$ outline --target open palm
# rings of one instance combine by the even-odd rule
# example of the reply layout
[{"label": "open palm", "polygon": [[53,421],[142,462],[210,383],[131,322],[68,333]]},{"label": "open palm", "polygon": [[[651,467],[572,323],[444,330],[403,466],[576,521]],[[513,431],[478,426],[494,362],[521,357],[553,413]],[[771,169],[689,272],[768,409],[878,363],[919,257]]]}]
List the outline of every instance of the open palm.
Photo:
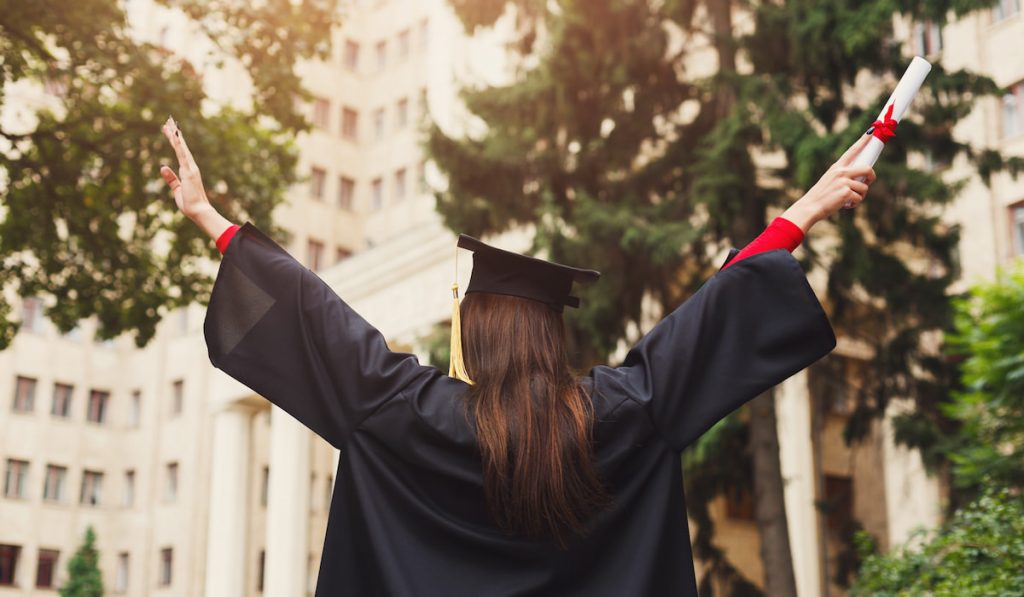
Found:
[{"label": "open palm", "polygon": [[179,171],[177,176],[169,166],[161,166],[161,175],[172,189],[175,201],[178,207],[186,217],[194,218],[210,206],[209,201],[202,183],[200,172],[179,128],[173,118],[169,118],[161,129],[172,145],[179,163]]}]

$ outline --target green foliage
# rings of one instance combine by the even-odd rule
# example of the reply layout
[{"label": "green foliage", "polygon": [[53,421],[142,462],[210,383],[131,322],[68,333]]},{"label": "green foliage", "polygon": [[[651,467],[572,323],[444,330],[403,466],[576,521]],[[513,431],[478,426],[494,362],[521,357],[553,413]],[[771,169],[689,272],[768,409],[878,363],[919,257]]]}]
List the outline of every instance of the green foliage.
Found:
[{"label": "green foliage", "polygon": [[68,576],[67,580],[60,589],[60,597],[101,597],[103,593],[103,586],[102,575],[98,565],[98,553],[95,546],[96,536],[92,526],[89,526],[86,531],[83,543],[68,562]]},{"label": "green foliage", "polygon": [[[69,331],[83,318],[98,317],[100,339],[134,331],[136,345],[146,345],[166,310],[208,299],[211,280],[197,269],[198,258],[217,256],[212,243],[178,211],[158,172],[161,164],[173,164],[173,154],[160,133],[160,126],[170,113],[187,134],[215,207],[232,221],[250,220],[280,237],[269,216],[295,178],[296,152],[291,139],[307,126],[296,106],[296,98],[306,97],[293,70],[298,59],[328,56],[331,28],[336,22],[336,0],[272,0],[255,4],[236,0],[162,0],[163,5],[182,9],[224,52],[208,60],[238,59],[254,82],[252,107],[243,109],[217,105],[204,94],[201,66],[130,36],[119,0],[83,0],[79,2],[0,0],[0,107],[17,107],[23,114],[22,122],[0,130],[0,281],[15,286],[19,295],[50,295],[57,301],[45,313],[61,331]],[[49,91],[43,101],[24,102],[11,93],[27,84],[44,84]],[[0,316],[0,349],[7,345],[18,323]],[[10,308],[0,300],[0,315]]]},{"label": "green foliage", "polygon": [[1001,487],[1024,488],[1024,263],[1017,263],[1011,272],[1000,272],[996,281],[977,285],[964,297],[954,300],[955,328],[946,337],[947,353],[960,360],[962,389],[955,392],[953,401],[943,406],[943,413],[957,424],[949,430],[938,430],[907,418],[899,421],[898,431],[910,441],[923,445],[952,463],[952,479],[961,500],[976,496],[984,487]]},{"label": "green foliage", "polygon": [[1024,587],[1024,500],[1019,493],[1004,490],[989,492],[954,515],[952,519],[935,532],[919,531],[904,545],[887,554],[875,554],[875,545],[867,534],[859,535],[858,542],[864,562],[859,576],[851,590],[851,595],[892,596],[897,595],[915,595],[1002,596],[1019,595]]},{"label": "green foliage", "polygon": [[426,336],[420,339],[427,352],[428,360],[428,364],[439,369],[448,371],[450,363],[451,333],[451,323],[437,323],[433,328]]},{"label": "green foliage", "polygon": [[[893,17],[944,22],[948,14],[965,15],[991,6],[994,0],[946,0],[934,2],[799,0],[784,3],[680,0],[456,0],[451,3],[469,31],[491,25],[511,6],[517,16],[518,77],[506,86],[464,89],[465,104],[487,127],[470,137],[453,136],[435,125],[425,144],[450,184],[438,197],[438,209],[450,229],[480,236],[527,224],[535,229],[534,248],[554,260],[602,270],[601,281],[586,290],[581,309],[567,314],[579,366],[603,361],[633,325],[641,325],[641,299],[647,297],[666,313],[688,297],[716,270],[727,247],[745,245],[762,230],[771,214],[783,210],[804,192],[875,118],[910,59],[910,51],[894,42]],[[879,178],[860,208],[844,211],[817,226],[805,245],[807,269],[825,269],[823,300],[838,335],[863,342],[875,354],[853,392],[858,399],[845,436],[852,442],[862,437],[894,397],[913,397],[922,427],[934,432],[951,426],[943,407],[956,374],[948,360],[925,349],[922,335],[953,325],[947,289],[960,273],[957,255],[959,228],[943,223],[938,215],[968,182],[944,177],[943,166],[957,159],[973,165],[983,183],[998,171],[1021,172],[1024,159],[975,148],[952,137],[952,129],[981,98],[1002,93],[991,79],[965,70],[949,70],[939,61],[875,168]],[[732,14],[742,11],[752,17],[742,33],[732,25]],[[933,166],[926,169],[912,165],[924,155]],[[696,72],[692,62],[714,65],[718,68]]]}]

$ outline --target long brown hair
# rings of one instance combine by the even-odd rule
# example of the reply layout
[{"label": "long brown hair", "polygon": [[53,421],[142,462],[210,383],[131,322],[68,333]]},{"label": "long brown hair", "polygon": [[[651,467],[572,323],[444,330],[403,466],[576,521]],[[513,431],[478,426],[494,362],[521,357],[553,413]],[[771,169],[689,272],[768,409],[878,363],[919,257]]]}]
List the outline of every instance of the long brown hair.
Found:
[{"label": "long brown hair", "polygon": [[535,539],[553,539],[564,547],[569,533],[585,534],[588,519],[611,502],[593,462],[593,405],[568,365],[565,328],[561,313],[536,300],[488,293],[468,293],[462,301],[461,312],[463,349],[467,370],[474,383],[467,396],[469,411],[475,420],[484,473],[484,488],[490,510],[501,528]]}]

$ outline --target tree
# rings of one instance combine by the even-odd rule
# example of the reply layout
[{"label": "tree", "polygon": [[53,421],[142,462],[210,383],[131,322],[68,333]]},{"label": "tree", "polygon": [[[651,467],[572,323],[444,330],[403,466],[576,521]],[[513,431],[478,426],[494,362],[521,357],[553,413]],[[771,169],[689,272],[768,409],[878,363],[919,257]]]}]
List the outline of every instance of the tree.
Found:
[{"label": "tree", "polygon": [[102,575],[98,565],[98,553],[95,546],[96,536],[91,524],[86,530],[83,543],[68,562],[68,579],[60,589],[60,597],[101,597],[103,593],[103,586]]},{"label": "tree", "polygon": [[[295,178],[296,153],[291,139],[307,127],[295,101],[306,96],[293,69],[299,59],[328,56],[337,0],[271,0],[255,4],[237,0],[160,0],[161,5],[182,10],[217,46],[221,54],[205,58],[210,64],[195,64],[156,45],[138,41],[129,30],[120,0],[83,0],[79,2],[0,0],[0,107],[24,111],[19,123],[0,126],[0,284],[25,296],[51,296],[57,301],[45,313],[65,333],[82,319],[97,316],[99,338],[108,339],[130,331],[141,348],[154,336],[157,324],[168,309],[208,299],[211,280],[196,268],[196,259],[217,254],[209,241],[177,211],[159,177],[159,166],[174,158],[158,131],[170,113],[183,125],[195,154],[200,157],[212,202],[222,214],[237,221],[250,220],[280,237],[269,216]],[[255,84],[250,107],[217,106],[204,92],[203,73],[228,59],[237,59]],[[20,324],[9,319],[10,306],[0,297],[0,350],[8,345]],[[47,90],[42,100],[28,104],[17,98],[32,84]]]},{"label": "tree", "polygon": [[[763,229],[770,214],[793,202],[872,121],[909,59],[894,40],[893,16],[943,20],[991,5],[991,0],[920,3],[814,1],[742,4],[751,28],[741,32],[733,25],[733,0],[458,1],[452,2],[468,31],[492,25],[504,14],[515,17],[513,48],[521,58],[515,80],[504,86],[464,90],[465,107],[486,125],[464,137],[432,126],[426,147],[448,179],[448,187],[438,194],[438,209],[450,229],[480,236],[528,223],[536,230],[533,249],[557,261],[586,264],[605,273],[579,310],[569,316],[570,335],[581,366],[603,360],[620,342],[636,339],[628,330],[642,328],[642,304],[664,314],[684,300],[717,269],[726,246],[742,246]],[[977,97],[1000,92],[990,79],[937,65],[876,170],[879,176],[865,204],[817,227],[807,244],[806,268],[827,270],[824,301],[838,334],[866,342],[875,352],[846,435],[851,441],[861,437],[893,396],[912,396],[931,417],[946,398],[947,362],[922,348],[921,334],[947,326],[951,316],[944,293],[957,274],[958,229],[944,225],[935,212],[954,199],[963,181],[945,182],[934,172],[911,167],[908,157],[926,151],[935,165],[960,157],[976,165],[984,181],[997,169],[1021,170],[1024,160],[975,149],[952,138],[952,125],[968,113]],[[751,450],[765,558],[766,587],[769,594],[794,594],[773,419],[752,415],[750,440],[769,446]],[[707,76],[691,72],[691,55],[710,46],[717,64]],[[855,97],[852,84],[868,78],[873,94],[869,103]],[[769,391],[751,406],[764,415],[774,412],[773,394]]]},{"label": "tree", "polygon": [[981,497],[956,513],[951,520],[935,531],[920,530],[904,545],[886,554],[875,553],[875,545],[867,534],[858,537],[860,551],[865,560],[858,577],[851,590],[851,595],[891,596],[900,595],[1015,595],[1024,587],[1024,502],[1019,495],[1008,491],[987,490]]},{"label": "tree", "polygon": [[967,294],[952,301],[955,314],[953,329],[946,335],[946,350],[950,358],[959,364],[959,379],[951,401],[942,405],[942,414],[948,418],[947,424],[941,427],[928,420],[907,416],[896,419],[897,438],[922,450],[932,465],[942,462],[948,463],[952,487],[951,503],[953,508],[970,503],[988,488],[1024,489],[1024,308],[1024,264],[1017,263],[1011,271],[998,273],[996,281],[973,286]]}]

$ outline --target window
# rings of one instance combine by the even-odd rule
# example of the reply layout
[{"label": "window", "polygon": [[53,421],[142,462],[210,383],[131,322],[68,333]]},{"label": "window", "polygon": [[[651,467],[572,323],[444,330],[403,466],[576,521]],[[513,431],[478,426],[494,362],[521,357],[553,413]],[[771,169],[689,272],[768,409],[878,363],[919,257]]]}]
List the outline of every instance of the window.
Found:
[{"label": "window", "polygon": [[4,488],[4,496],[8,498],[22,499],[26,497],[25,491],[26,479],[28,471],[29,462],[15,459],[8,459],[7,464]]},{"label": "window", "polygon": [[992,21],[993,23],[1001,21],[1009,17],[1019,14],[1021,9],[1020,0],[998,0],[992,9]]},{"label": "window", "polygon": [[43,85],[45,93],[58,97],[65,97],[67,93],[68,85],[65,77],[56,76],[45,76],[43,79]]},{"label": "window", "polygon": [[165,480],[165,489],[164,498],[167,503],[172,503],[176,500],[178,489],[178,474],[179,466],[177,462],[171,462],[166,465]]},{"label": "window", "polygon": [[141,423],[141,390],[136,389],[132,391],[129,416],[129,425],[133,428],[139,427]]},{"label": "window", "polygon": [[385,120],[386,114],[384,108],[379,108],[374,111],[374,130],[375,140],[378,141],[382,140],[385,134]]},{"label": "window", "polygon": [[358,141],[358,111],[346,107],[342,109],[342,137],[347,140],[354,141]]},{"label": "window", "polygon": [[108,404],[110,392],[102,390],[91,390],[88,403],[87,420],[94,423],[103,424],[106,419],[107,404]]},{"label": "window", "polygon": [[257,566],[257,572],[256,587],[258,592],[263,592],[264,586],[265,558],[265,550],[260,549]]},{"label": "window", "polygon": [[73,386],[69,384],[55,383],[53,393],[51,413],[54,417],[67,418],[70,416],[70,409]]},{"label": "window", "polygon": [[36,588],[53,588],[56,565],[60,551],[48,549],[40,549],[38,555],[36,577]]},{"label": "window", "polygon": [[269,466],[263,466],[262,471],[260,491],[260,505],[266,507],[268,502],[269,478]]},{"label": "window", "polygon": [[411,46],[411,33],[409,29],[405,29],[399,33],[398,39],[399,51],[399,58],[404,61],[409,58]]},{"label": "window", "polygon": [[430,189],[427,180],[426,170],[427,166],[426,161],[421,161],[417,168],[417,176],[420,193],[428,193]]},{"label": "window", "polygon": [[173,549],[169,547],[161,549],[160,562],[159,586],[170,586],[172,582],[173,560]]},{"label": "window", "polygon": [[114,592],[123,594],[128,592],[130,563],[130,554],[127,552],[122,552],[118,554],[116,573],[114,585]]},{"label": "window", "polygon": [[1010,219],[1012,227],[1012,238],[1014,255],[1019,256],[1024,255],[1024,203],[1020,203],[1010,207]]},{"label": "window", "polygon": [[1002,97],[1002,112],[1003,138],[1007,139],[1024,133],[1024,81],[1009,86],[1007,94]]},{"label": "window", "polygon": [[387,66],[387,40],[382,40],[376,44],[376,65],[378,73],[384,71]]},{"label": "window", "polygon": [[326,478],[325,491],[325,509],[329,511],[330,505],[332,501],[333,493],[333,475],[328,474]]},{"label": "window", "polygon": [[135,470],[127,470],[124,474],[124,480],[122,500],[122,506],[126,508],[130,508],[134,505],[135,483]]},{"label": "window", "polygon": [[171,403],[171,415],[180,415],[183,410],[183,400],[184,396],[183,389],[184,379],[177,379],[172,382]]},{"label": "window", "polygon": [[306,590],[308,595],[313,595],[316,590],[317,571],[316,566],[316,559],[313,553],[309,553],[307,557],[307,586]]},{"label": "window", "polygon": [[34,407],[35,390],[37,383],[36,379],[24,376],[17,376],[15,388],[13,407],[13,412],[29,413],[33,411]]},{"label": "window", "polygon": [[425,117],[429,114],[428,93],[427,88],[423,87],[420,91],[419,96],[419,114],[421,118]]},{"label": "window", "polygon": [[921,23],[915,23],[914,28],[914,38],[915,52],[923,56],[927,56],[933,54],[942,50],[943,43],[940,24],[928,19]]},{"label": "window", "polygon": [[43,325],[43,304],[41,299],[37,297],[24,297],[22,303],[22,324],[20,329],[26,331],[34,333],[41,333]]},{"label": "window", "polygon": [[383,181],[381,178],[373,179],[372,186],[372,211],[379,211],[383,206]]},{"label": "window", "polygon": [[355,187],[355,182],[353,179],[343,176],[342,175],[339,179],[338,204],[340,208],[348,210],[352,209],[354,203]]},{"label": "window", "polygon": [[307,244],[307,260],[309,269],[313,271],[319,271],[322,264],[322,260],[324,244],[320,241],[310,238]]},{"label": "window", "polygon": [[403,98],[398,101],[396,108],[396,128],[401,130],[406,128],[408,124],[409,102],[408,98]]},{"label": "window", "polygon": [[14,586],[17,565],[21,547],[14,545],[8,545],[0,544],[0,586]]},{"label": "window", "polygon": [[824,487],[825,512],[827,527],[830,532],[844,532],[853,519],[853,481],[851,477],[829,475],[825,474]]},{"label": "window", "polygon": [[336,247],[335,264],[343,261],[348,258],[352,255],[352,251],[346,248],[342,247]]},{"label": "window", "polygon": [[749,489],[744,487],[733,486],[728,488],[724,493],[726,510],[726,514],[730,519],[739,520],[751,521],[755,520],[753,497]]},{"label": "window", "polygon": [[406,184],[407,172],[405,168],[403,168],[396,171],[394,178],[394,197],[396,202],[399,201],[404,200],[406,196]]},{"label": "window", "polygon": [[100,505],[102,488],[103,473],[94,471],[83,471],[80,498],[80,504],[95,506]]},{"label": "window", "polygon": [[346,40],[343,51],[343,63],[346,69],[354,72],[358,70],[360,50],[360,46],[358,43],[351,40]]},{"label": "window", "polygon": [[423,19],[419,25],[419,41],[421,50],[426,50],[429,45],[429,23],[427,19]]},{"label": "window", "polygon": [[313,109],[312,122],[315,127],[324,130],[329,130],[329,115],[330,105],[328,99],[318,98],[314,98],[313,103]]},{"label": "window", "polygon": [[67,474],[67,468],[62,466],[54,465],[47,465],[44,483],[43,499],[47,501],[56,502],[62,502],[64,499],[64,491],[65,481]]},{"label": "window", "polygon": [[326,171],[318,167],[314,167],[311,169],[310,190],[310,194],[312,198],[318,201],[322,201],[324,196],[326,181]]}]

